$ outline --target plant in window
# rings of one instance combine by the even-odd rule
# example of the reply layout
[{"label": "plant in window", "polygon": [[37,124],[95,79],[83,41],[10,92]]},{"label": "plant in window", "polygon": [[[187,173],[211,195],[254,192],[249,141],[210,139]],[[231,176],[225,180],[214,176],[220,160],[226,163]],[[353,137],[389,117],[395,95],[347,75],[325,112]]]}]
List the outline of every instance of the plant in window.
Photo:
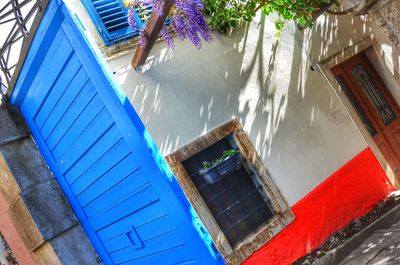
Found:
[{"label": "plant in window", "polygon": [[239,151],[233,149],[224,151],[222,155],[217,159],[210,162],[208,161],[203,161],[203,167],[199,172],[207,182],[207,183],[211,184],[222,180],[224,176],[225,176],[236,170],[241,167],[242,163],[242,159]]}]

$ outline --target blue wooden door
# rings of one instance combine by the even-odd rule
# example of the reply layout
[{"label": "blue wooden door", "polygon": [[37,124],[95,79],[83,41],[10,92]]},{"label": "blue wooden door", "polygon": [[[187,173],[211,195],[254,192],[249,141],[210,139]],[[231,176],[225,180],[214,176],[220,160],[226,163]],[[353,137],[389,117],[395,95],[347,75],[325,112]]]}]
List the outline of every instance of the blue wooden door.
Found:
[{"label": "blue wooden door", "polygon": [[127,99],[119,91],[84,37],[81,31],[63,4],[53,1],[48,9],[30,50],[11,98],[12,102],[20,108],[42,153],[74,209],[82,225],[105,264],[139,264],[143,265],[190,264],[221,264],[222,261],[205,231],[183,197],[173,178],[167,176],[168,171],[134,110]]}]

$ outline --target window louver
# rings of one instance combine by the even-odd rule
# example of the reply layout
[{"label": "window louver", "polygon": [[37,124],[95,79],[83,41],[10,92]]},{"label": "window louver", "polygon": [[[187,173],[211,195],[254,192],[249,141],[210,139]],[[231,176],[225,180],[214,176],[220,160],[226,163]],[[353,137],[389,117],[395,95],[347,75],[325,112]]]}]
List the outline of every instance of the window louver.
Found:
[{"label": "window louver", "polygon": [[[84,5],[88,11],[100,34],[103,39],[104,43],[108,46],[113,44],[117,42],[128,38],[139,35],[139,32],[131,29],[127,21],[127,10],[123,4],[121,0],[83,0]],[[140,18],[137,12],[139,10],[135,9],[135,17],[138,25],[144,23]],[[143,11],[147,14],[151,14],[152,6],[147,6],[145,11]]]}]

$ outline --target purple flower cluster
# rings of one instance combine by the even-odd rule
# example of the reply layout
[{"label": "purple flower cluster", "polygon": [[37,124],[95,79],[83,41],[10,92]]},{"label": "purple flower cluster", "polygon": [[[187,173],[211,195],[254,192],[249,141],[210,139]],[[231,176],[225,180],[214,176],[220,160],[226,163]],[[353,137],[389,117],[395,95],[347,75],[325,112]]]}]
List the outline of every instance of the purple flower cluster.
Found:
[{"label": "purple flower cluster", "polygon": [[175,14],[171,19],[171,24],[173,29],[177,34],[178,38],[182,41],[187,37],[187,28],[184,16],[180,14]]},{"label": "purple flower cluster", "polygon": [[128,12],[128,22],[129,26],[133,29],[136,29],[137,27],[137,25],[135,17],[133,11],[134,13],[133,9],[129,9]]},{"label": "purple flower cluster", "polygon": [[142,28],[141,28],[139,32],[140,32],[139,35],[139,46],[142,48],[144,48],[146,45],[148,41],[148,39],[145,33],[144,27]]},{"label": "purple flower cluster", "polygon": [[162,14],[163,16],[163,9],[165,2],[166,1],[160,0],[150,0],[150,4],[151,4],[153,9],[157,14],[161,16]]},{"label": "purple flower cluster", "polygon": [[160,33],[162,38],[163,38],[164,42],[166,43],[168,47],[172,49],[176,47],[174,42],[168,30],[167,26],[164,25],[162,28]]},{"label": "purple flower cluster", "polygon": [[[211,42],[213,39],[213,33],[209,27],[202,13],[204,7],[201,0],[174,0],[174,5],[168,15],[171,23],[168,27],[165,24],[162,28],[160,33],[162,38],[169,48],[175,48],[175,44],[171,35],[169,28],[176,33],[179,39],[182,40],[188,38],[199,50],[202,46],[202,39],[207,42]],[[134,8],[139,5],[151,4],[155,12],[161,16],[163,13],[163,7],[166,0],[136,0],[134,4],[131,5],[128,15],[128,24],[135,30],[141,30],[139,45],[142,47],[147,43],[147,39],[142,30],[138,28],[138,24],[143,24],[135,21]]]},{"label": "purple flower cluster", "polygon": [[203,3],[199,0],[175,0],[175,5],[177,10],[180,10],[178,19],[175,19],[176,15],[172,17],[172,25],[173,29],[177,32],[180,39],[184,39],[187,37],[194,45],[200,49],[202,45],[202,42],[199,35],[207,42],[211,42],[213,38],[212,33],[205,20],[202,14],[202,10],[204,9]]}]

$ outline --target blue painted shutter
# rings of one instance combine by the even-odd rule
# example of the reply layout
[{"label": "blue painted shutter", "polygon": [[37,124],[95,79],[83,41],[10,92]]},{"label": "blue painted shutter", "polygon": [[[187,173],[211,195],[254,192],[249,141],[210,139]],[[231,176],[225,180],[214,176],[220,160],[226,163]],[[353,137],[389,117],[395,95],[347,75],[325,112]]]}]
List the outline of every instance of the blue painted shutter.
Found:
[{"label": "blue painted shutter", "polygon": [[110,45],[119,41],[120,40],[126,39],[135,35],[138,35],[138,32],[133,31],[129,26],[127,19],[127,10],[123,4],[120,0],[82,0],[91,17],[104,41],[106,45]]},{"label": "blue painted shutter", "polygon": [[[83,0],[84,5],[88,11],[102,38],[107,46],[111,45],[119,41],[127,39],[139,35],[139,30],[135,31],[131,29],[127,21],[128,17],[127,16],[128,11],[127,9],[120,0]],[[139,28],[145,27],[145,23],[139,15],[139,9],[141,9],[140,13],[147,16],[151,16],[152,9],[152,5],[147,5],[140,8],[138,7],[134,9],[136,23]],[[167,18],[165,23],[168,25],[171,19]]]},{"label": "blue painted shutter", "polygon": [[[128,19],[128,11],[120,0],[81,0],[89,13],[91,17],[106,45],[110,45],[122,40],[138,35],[138,32],[131,29],[127,21]],[[138,21],[139,23],[143,23],[142,21]]]}]

